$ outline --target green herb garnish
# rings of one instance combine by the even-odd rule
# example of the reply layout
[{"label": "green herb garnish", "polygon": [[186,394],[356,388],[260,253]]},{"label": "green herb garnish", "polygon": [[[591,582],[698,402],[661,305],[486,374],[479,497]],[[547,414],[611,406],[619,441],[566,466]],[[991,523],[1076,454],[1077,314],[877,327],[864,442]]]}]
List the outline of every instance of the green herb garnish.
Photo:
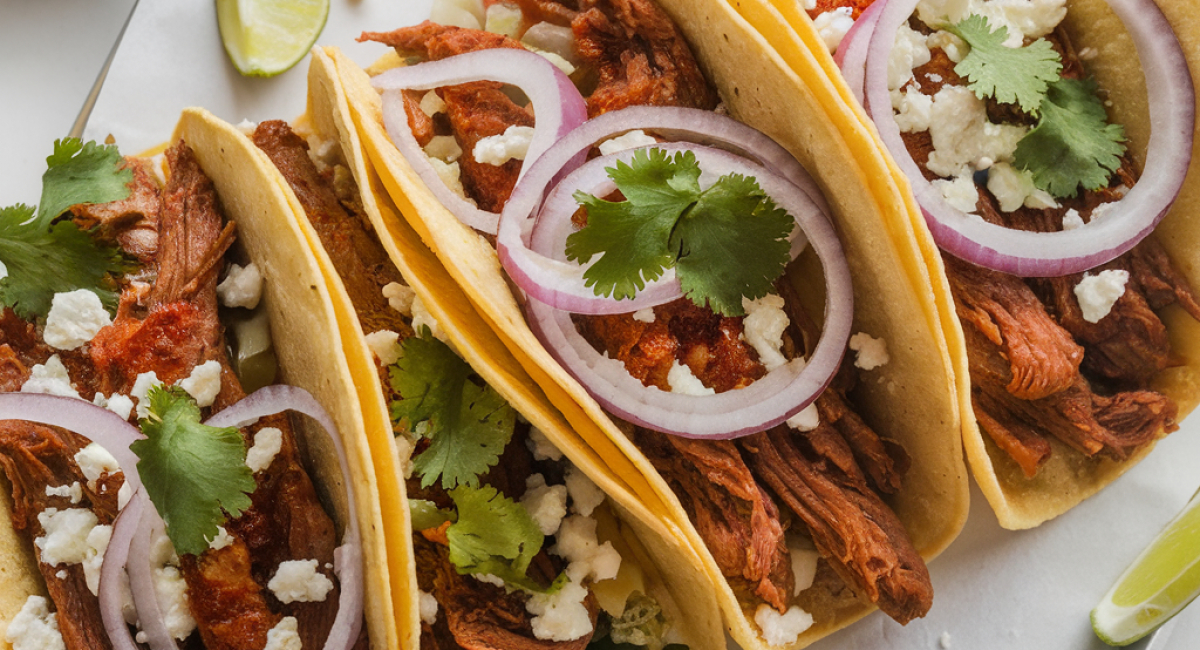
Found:
[{"label": "green herb garnish", "polygon": [[1120,156],[1125,152],[1123,126],[1108,123],[1104,107],[1096,95],[1096,84],[1094,80],[1061,79],[1051,85],[1042,104],[1040,122],[1019,142],[1014,155],[1015,166],[1031,172],[1036,186],[1059,198],[1076,196],[1080,184],[1088,191],[1107,186],[1110,176],[1121,166]]},{"label": "green herb garnish", "polygon": [[200,408],[183,389],[175,386],[167,388],[155,387],[148,392],[149,414],[138,423],[147,438],[133,442],[129,447],[140,458],[136,468],[149,497],[166,523],[166,529],[177,553],[199,555],[205,551],[227,517],[237,517],[252,504],[248,496],[256,487],[251,470],[245,465],[246,451],[244,440],[236,427],[220,428],[200,424]]},{"label": "green herb garnish", "polygon": [[677,152],[672,158],[665,150],[654,148],[635,151],[629,163],[619,162],[607,171],[626,200],[613,203],[579,191],[574,199],[587,209],[588,225],[567,237],[566,257],[585,265],[597,254],[602,256],[584,272],[585,281],[598,295],[622,299],[632,297],[669,268],[675,268],[686,296],[696,304],[728,316],[743,315],[742,298],[756,299],[768,294],[788,263],[790,246],[787,238],[795,224],[791,216],[776,206],[753,178],[730,173],[702,191],[699,181],[701,171],[693,152]]},{"label": "green herb garnish", "polygon": [[1008,36],[1007,26],[1001,26],[993,32],[987,19],[980,15],[972,15],[947,29],[970,44],[970,52],[954,68],[955,72],[969,81],[968,87],[981,99],[993,98],[1002,103],[1016,103],[1027,113],[1037,116],[1049,85],[1059,79],[1062,68],[1060,56],[1046,39],[1039,39],[1023,47],[1013,48],[1003,45]]},{"label": "green herb garnish", "polygon": [[414,461],[414,470],[421,478],[422,488],[431,485],[441,476],[441,486],[447,490],[459,485],[477,486],[481,475],[497,463],[500,455],[511,438],[515,424],[516,413],[503,397],[488,385],[476,383],[472,369],[447,346],[433,337],[425,327],[420,334],[402,342],[403,356],[390,370],[391,386],[403,397],[390,405],[394,423],[406,425],[413,432],[430,439],[430,444]]},{"label": "green herb garnish", "polygon": [[565,583],[565,574],[561,574],[548,589],[527,577],[528,567],[543,545],[544,536],[524,506],[509,499],[490,486],[478,487],[461,486],[449,492],[458,510],[458,520],[445,531],[449,542],[449,558],[460,574],[488,574],[497,576],[512,585],[536,592],[555,591]]}]

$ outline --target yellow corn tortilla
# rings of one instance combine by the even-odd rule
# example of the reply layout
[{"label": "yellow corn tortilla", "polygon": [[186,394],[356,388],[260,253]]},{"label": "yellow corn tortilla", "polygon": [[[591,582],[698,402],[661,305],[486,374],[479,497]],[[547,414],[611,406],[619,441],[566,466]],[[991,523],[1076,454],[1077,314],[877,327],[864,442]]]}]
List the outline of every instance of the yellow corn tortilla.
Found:
[{"label": "yellow corn tortilla", "polygon": [[[308,109],[295,126],[324,139],[335,139],[360,189],[365,210],[393,262],[457,349],[474,369],[610,497],[610,504],[620,517],[606,519],[598,528],[601,542],[611,541],[625,559],[618,579],[592,585],[598,597],[624,602],[632,586],[654,595],[673,625],[693,648],[713,650],[723,647],[717,602],[710,594],[706,578],[694,565],[680,563],[678,558],[689,553],[684,536],[661,525],[667,505],[637,498],[633,488],[646,480],[620,453],[607,448],[590,447],[477,314],[474,306],[432,252],[399,215],[373,169],[367,165],[333,61],[321,49],[314,49],[309,74]],[[368,448],[374,469],[373,486],[380,508],[392,612],[389,619],[400,648],[418,648],[420,631],[418,587],[404,475],[374,359],[366,343],[358,318],[332,263],[289,188],[287,194],[335,304],[342,355],[355,388],[353,406],[365,414],[358,433]]]},{"label": "yellow corn tortilla", "polygon": [[[380,531],[380,507],[366,478],[371,472],[366,448],[357,438],[344,434],[361,429],[361,415],[344,407],[346,395],[352,394],[353,386],[337,355],[323,342],[335,339],[337,327],[329,293],[299,229],[295,228],[282,182],[268,160],[253,147],[247,149],[239,132],[202,110],[190,109],[183,113],[170,142],[182,139],[191,146],[200,165],[213,182],[227,218],[237,224],[237,241],[264,276],[262,305],[269,315],[272,339],[281,371],[276,381],[306,388],[329,412],[342,435],[353,477],[342,477],[336,453],[326,433],[308,421],[296,429],[310,474],[337,527],[339,541],[343,536],[348,508],[345,495],[347,486],[355,492],[363,548],[366,625],[373,648],[396,647],[386,609],[386,572],[373,569],[381,564],[382,541],[374,531]],[[31,546],[18,538],[10,525],[11,485],[1,476],[0,579],[6,587],[0,591],[0,647],[10,648],[2,630],[32,594],[46,595]]]},{"label": "yellow corn tortilla", "polygon": [[[1101,458],[1088,458],[1051,437],[1052,456],[1033,479],[1027,479],[1018,467],[977,425],[970,399],[970,384],[965,345],[939,252],[923,246],[921,258],[930,270],[957,378],[965,450],[973,475],[1004,528],[1028,529],[1062,514],[1111,483],[1150,452],[1154,444],[1147,445],[1122,462]],[[880,180],[881,205],[889,206],[888,220],[913,224],[921,238],[933,246],[907,181],[879,140],[869,117],[851,94],[831,56],[808,17],[794,0],[741,0],[739,10],[794,70],[808,70],[805,80],[832,89],[828,111],[844,133],[854,133],[856,162],[869,177]],[[1113,100],[1109,111],[1114,122],[1124,125],[1135,164],[1141,165],[1150,136],[1145,83],[1131,37],[1104,0],[1069,0],[1064,28],[1076,49],[1091,48],[1098,54],[1084,63]],[[1191,165],[1180,198],[1156,230],[1160,242],[1194,288],[1200,287],[1200,223],[1196,201],[1200,200],[1200,122]],[[1200,403],[1200,324],[1174,304],[1161,312],[1180,365],[1159,372],[1150,386],[1172,398],[1178,404],[1180,421]],[[1189,0],[1155,0],[1176,30],[1195,80],[1200,74],[1200,14]]]},{"label": "yellow corn tortilla", "polygon": [[[900,441],[914,458],[904,489],[890,502],[924,558],[933,558],[956,536],[965,521],[968,499],[951,365],[937,293],[930,290],[931,277],[923,260],[929,242],[918,239],[912,224],[884,218],[876,194],[865,189],[881,184],[854,164],[855,142],[839,134],[839,124],[826,116],[831,86],[814,87],[788,65],[730,4],[716,0],[697,1],[667,0],[659,3],[682,29],[708,78],[714,83],[731,114],[771,135],[795,154],[826,192],[846,248],[860,305],[854,328],[886,339],[891,362],[861,377],[862,413],[868,422],[889,423],[881,432]],[[337,65],[366,154],[401,213],[442,262],[504,344],[593,448],[615,448],[646,476],[642,486],[630,485],[644,502],[670,505],[660,524],[681,530],[716,590],[730,635],[745,648],[767,648],[753,621],[753,612],[743,610],[672,490],[597,403],[551,357],[532,334],[500,268],[495,251],[485,239],[462,224],[436,201],[387,137],[381,123],[379,97],[364,71],[334,49],[327,51]],[[818,621],[793,646],[801,648],[873,611],[856,600],[830,600],[813,613]],[[399,62],[394,55],[383,59],[373,70]],[[580,408],[594,425],[576,420]],[[747,61],[756,62],[749,74]]]}]

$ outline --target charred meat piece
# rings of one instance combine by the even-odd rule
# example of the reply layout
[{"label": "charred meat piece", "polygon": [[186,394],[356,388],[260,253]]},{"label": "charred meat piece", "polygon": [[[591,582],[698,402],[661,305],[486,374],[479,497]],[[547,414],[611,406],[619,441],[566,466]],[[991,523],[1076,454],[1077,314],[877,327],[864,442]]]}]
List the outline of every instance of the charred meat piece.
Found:
[{"label": "charred meat piece", "polygon": [[149,263],[154,259],[158,246],[158,221],[162,206],[158,185],[151,169],[151,162],[145,159],[126,157],[124,166],[132,171],[133,179],[130,185],[130,195],[124,200],[103,204],[81,204],[72,207],[73,219],[83,229],[99,227],[101,237],[115,240],[123,251],[144,263]]},{"label": "charred meat piece", "polygon": [[588,68],[594,70],[598,78],[598,85],[587,99],[589,116],[593,117],[609,111],[636,105],[679,106],[712,110],[720,100],[705,78],[680,32],[668,16],[649,0],[582,0],[579,14],[572,21],[576,50]]},{"label": "charred meat piece", "polygon": [[394,48],[401,57],[417,57],[428,60],[436,60],[463,53],[486,49],[504,47],[524,49],[520,43],[504,35],[473,29],[442,25],[430,21],[426,21],[417,25],[398,29],[390,32],[363,32],[357,40],[361,42],[367,41],[378,42]]},{"label": "charred meat piece", "polygon": [[740,446],[745,452],[746,461],[783,502],[804,522],[821,554],[850,586],[901,624],[926,614],[931,605],[933,593],[927,568],[895,514],[868,486],[852,460],[853,452],[833,427],[824,423],[810,433],[798,434],[782,426],[742,439]]}]

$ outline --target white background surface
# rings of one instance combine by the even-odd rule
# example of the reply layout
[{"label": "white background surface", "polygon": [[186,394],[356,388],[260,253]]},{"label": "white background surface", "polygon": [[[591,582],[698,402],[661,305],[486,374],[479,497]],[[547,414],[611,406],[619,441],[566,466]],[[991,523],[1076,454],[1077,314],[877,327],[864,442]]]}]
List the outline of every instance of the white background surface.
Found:
[{"label": "white background surface", "polygon": [[[812,647],[821,650],[846,649],[1087,650],[1106,648],[1091,633],[1087,613],[1125,567],[1200,486],[1200,419],[1193,415],[1146,460],[1105,491],[1069,513],[1032,531],[1004,532],[973,485],[970,519],[960,538],[930,566],[936,595],[929,616],[903,627],[878,613]],[[270,80],[240,78],[226,59],[220,43],[212,0],[144,0],[138,8],[91,120],[86,136],[99,139],[112,132],[125,151],[133,153],[168,138],[181,108],[200,104],[230,122],[294,117],[304,110],[305,61],[282,76]],[[0,159],[0,205],[37,202],[45,157],[51,152],[53,140],[67,133],[132,5],[132,0],[0,0],[0,134],[6,144]],[[384,52],[381,45],[352,42],[363,29],[384,30],[417,22],[427,15],[430,0],[334,0],[330,20],[318,42],[337,45],[363,64]],[[1192,650],[1200,646],[1200,606],[1186,610],[1160,650]]]}]

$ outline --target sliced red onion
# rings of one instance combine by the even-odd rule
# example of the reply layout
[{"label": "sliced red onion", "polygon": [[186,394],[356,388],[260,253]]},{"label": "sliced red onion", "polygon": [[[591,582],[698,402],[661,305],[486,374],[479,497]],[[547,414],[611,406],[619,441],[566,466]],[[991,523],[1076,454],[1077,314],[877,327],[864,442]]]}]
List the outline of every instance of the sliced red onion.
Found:
[{"label": "sliced red onion", "polygon": [[1182,186],[1190,163],[1195,121],[1194,89],[1188,65],[1170,24],[1152,0],[1106,0],[1130,32],[1147,82],[1151,127],[1151,135],[1141,179],[1114,207],[1082,227],[1069,231],[1046,233],[1023,231],[990,224],[949,206],[938,190],[927,180],[907,150],[893,116],[887,81],[887,66],[896,33],[913,12],[918,0],[887,0],[871,39],[865,78],[866,103],[882,140],[911,184],[936,243],[947,252],[987,268],[1022,276],[1049,277],[1080,272],[1112,260],[1132,248],[1153,230],[1172,205]]},{"label": "sliced red onion", "polygon": [[536,118],[535,131],[520,175],[557,140],[587,118],[586,103],[569,78],[545,58],[530,51],[512,48],[500,48],[467,53],[440,60],[392,69],[373,78],[372,85],[383,92],[383,121],[390,138],[433,194],[465,224],[488,234],[496,234],[498,215],[479,209],[446,187],[413,136],[399,93],[385,91],[425,90],[482,80],[495,81],[518,87],[530,98]]},{"label": "sliced red onion", "polygon": [[110,642],[115,650],[140,650],[124,617],[122,595],[125,579],[125,571],[133,537],[137,531],[140,520],[150,502],[142,489],[133,492],[128,503],[118,514],[113,524],[113,529],[101,566],[98,594],[101,617]]},{"label": "sliced red onion", "polygon": [[[525,303],[531,328],[558,362],[573,376],[609,411],[638,425],[685,437],[724,439],[755,433],[779,424],[809,405],[828,385],[840,365],[850,334],[853,316],[853,290],[848,266],[836,233],[828,218],[811,203],[806,194],[785,178],[749,161],[742,160],[738,172],[754,176],[776,204],[793,215],[823,264],[827,298],[824,330],[808,363],[801,359],[792,360],[746,387],[714,395],[696,396],[672,393],[645,386],[625,369],[623,364],[596,351],[576,330],[569,313],[532,299]],[[718,167],[710,173],[721,175],[720,165],[728,163],[729,154],[702,147],[692,147],[702,167]],[[632,152],[621,152],[614,155],[626,160]]]},{"label": "sliced red onion", "polygon": [[[525,165],[526,175],[517,185],[503,211],[497,241],[497,251],[502,265],[516,284],[533,298],[556,308],[575,313],[598,314],[624,313],[669,302],[683,295],[671,272],[645,286],[635,298],[617,301],[597,295],[583,281],[583,266],[537,253],[532,248],[533,235],[547,191],[574,170],[573,162],[599,142],[638,129],[653,132],[663,137],[717,147],[757,162],[795,185],[822,214],[828,214],[827,206],[819,189],[797,161],[781,146],[762,133],[731,118],[698,109],[642,106],[610,112],[588,121],[562,138],[535,163]],[[596,177],[593,169],[586,178]]]},{"label": "sliced red onion", "polygon": [[841,70],[843,76],[853,94],[860,104],[864,104],[863,88],[865,75],[865,67],[873,32],[881,14],[883,6],[887,4],[886,0],[876,0],[865,10],[860,15],[839,45],[834,56],[834,60]]},{"label": "sliced red onion", "polygon": [[291,386],[276,385],[262,388],[209,418],[205,424],[216,427],[243,427],[263,417],[290,410],[310,417],[324,428],[337,453],[339,466],[346,492],[347,514],[342,543],[334,552],[334,571],[340,582],[339,606],[337,614],[323,648],[327,650],[347,650],[356,644],[361,628],[363,617],[363,561],[355,496],[350,486],[351,476],[346,451],[332,419],[321,405],[306,390]]},{"label": "sliced red onion", "polygon": [[145,635],[146,641],[152,650],[177,650],[178,646],[168,628],[161,609],[155,584],[152,545],[159,536],[165,534],[165,524],[152,504],[147,504],[138,520],[135,532],[129,546],[129,553],[132,559],[126,565],[131,591],[138,616],[140,628]]}]

